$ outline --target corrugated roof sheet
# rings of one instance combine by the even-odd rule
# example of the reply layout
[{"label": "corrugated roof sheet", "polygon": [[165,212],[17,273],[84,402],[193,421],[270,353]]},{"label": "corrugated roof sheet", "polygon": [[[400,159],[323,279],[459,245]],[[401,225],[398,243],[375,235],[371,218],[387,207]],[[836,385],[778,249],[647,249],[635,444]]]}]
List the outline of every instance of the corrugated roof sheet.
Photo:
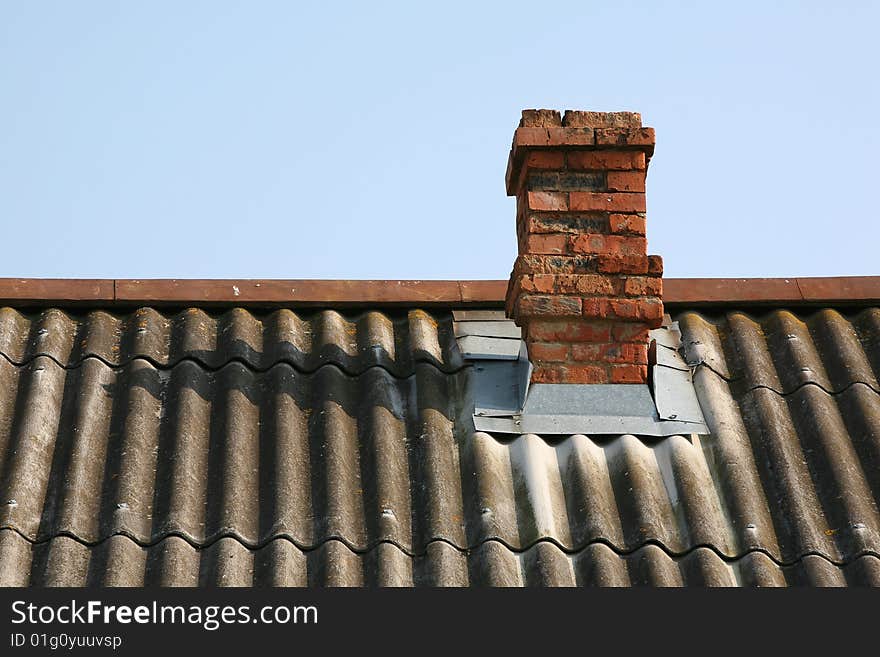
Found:
[{"label": "corrugated roof sheet", "polygon": [[695,384],[712,435],[647,439],[634,436],[501,439],[472,429],[469,369],[457,351],[450,312],[343,315],[333,311],[255,315],[239,308],[215,316],[196,308],[171,315],[144,308],[120,316],[98,311],[75,315],[52,309],[33,315],[0,309],[0,584],[584,585],[589,584],[880,584],[880,309],[843,314],[829,308],[799,316],[780,309],[757,317],[735,312],[713,317],[688,312],[678,315],[686,358],[695,368]]}]

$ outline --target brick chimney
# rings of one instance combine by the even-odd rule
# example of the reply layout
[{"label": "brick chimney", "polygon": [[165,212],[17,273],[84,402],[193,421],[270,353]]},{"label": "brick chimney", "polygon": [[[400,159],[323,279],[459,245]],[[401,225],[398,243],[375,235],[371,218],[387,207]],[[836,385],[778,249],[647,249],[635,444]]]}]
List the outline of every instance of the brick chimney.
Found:
[{"label": "brick chimney", "polygon": [[517,197],[518,254],[506,295],[506,311],[522,329],[533,368],[532,383],[643,383],[647,382],[648,330],[662,323],[662,258],[646,255],[645,182],[648,163],[655,146],[654,129],[642,127],[639,113],[568,111],[562,117],[557,110],[525,110],[514,136],[506,176],[507,193]]}]

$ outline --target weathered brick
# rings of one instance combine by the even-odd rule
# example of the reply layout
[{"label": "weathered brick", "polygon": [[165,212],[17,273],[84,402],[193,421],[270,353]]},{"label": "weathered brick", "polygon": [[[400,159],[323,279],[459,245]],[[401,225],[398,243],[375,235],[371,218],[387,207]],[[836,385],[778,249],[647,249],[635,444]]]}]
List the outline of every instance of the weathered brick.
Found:
[{"label": "weathered brick", "polygon": [[617,319],[634,320],[643,322],[651,328],[659,327],[662,322],[663,312],[663,306],[661,300],[654,298],[639,298],[637,299],[612,299],[609,301],[610,309],[610,315]]},{"label": "weathered brick", "polygon": [[564,117],[549,109],[524,111],[521,127],[516,131],[507,174],[508,190],[517,196],[516,227],[520,254],[513,266],[505,307],[521,327],[535,367],[533,381],[562,383],[645,382],[649,358],[648,329],[662,323],[662,259],[646,256],[645,183],[648,156],[653,152],[653,129],[642,127],[639,115],[626,113],[567,112]]},{"label": "weathered brick", "polygon": [[519,274],[532,273],[571,273],[578,274],[595,273],[598,269],[598,260],[596,256],[543,255],[524,253],[518,256],[514,264],[514,271]]},{"label": "weathered brick", "polygon": [[603,362],[603,352],[607,352],[611,345],[604,343],[599,343],[588,342],[584,343],[576,343],[571,346],[571,355],[573,360],[583,362]]},{"label": "weathered brick", "polygon": [[611,128],[641,128],[641,114],[633,112],[605,112],[570,110],[566,110],[562,118],[562,125],[574,127]]},{"label": "weathered brick", "polygon": [[571,297],[551,295],[539,295],[523,294],[518,297],[515,310],[517,317],[526,316],[541,316],[574,317],[579,316],[582,311],[582,300],[577,297]]},{"label": "weathered brick", "polygon": [[607,250],[606,240],[610,236],[592,233],[571,236],[569,247],[572,253],[579,253],[596,255],[605,254]]},{"label": "weathered brick", "polygon": [[640,151],[596,150],[578,150],[566,152],[566,166],[573,170],[596,170],[600,171],[621,170],[640,170],[646,168],[645,154]]},{"label": "weathered brick", "polygon": [[615,342],[642,342],[647,343],[649,335],[648,334],[649,329],[644,324],[632,322],[625,322],[627,323],[613,324],[611,332],[612,338]]},{"label": "weathered brick", "polygon": [[589,146],[595,144],[594,129],[587,127],[562,127],[560,128],[552,127],[547,129],[549,146]]},{"label": "weathered brick", "polygon": [[621,192],[590,192],[574,191],[569,194],[567,202],[569,208],[574,211],[642,212],[646,211],[645,195],[641,193]]},{"label": "weathered brick", "polygon": [[560,111],[552,109],[525,109],[521,114],[520,127],[549,127],[562,125],[562,119]]},{"label": "weathered brick", "polygon": [[611,214],[609,217],[609,228],[611,233],[615,234],[626,233],[640,235],[646,235],[646,220],[643,215],[633,214]]},{"label": "weathered brick", "polygon": [[644,256],[647,246],[645,238],[613,235],[582,234],[572,237],[569,248],[572,253],[580,253],[597,255],[626,257],[635,256]]},{"label": "weathered brick", "polygon": [[637,320],[641,319],[641,314],[639,310],[637,301],[630,299],[614,299],[609,302],[611,312],[616,319],[624,319]]},{"label": "weathered brick", "polygon": [[650,328],[657,328],[662,325],[664,310],[662,301],[658,298],[646,298],[638,300],[639,308],[639,319],[644,320]]},{"label": "weathered brick", "polygon": [[594,298],[584,298],[582,301],[582,312],[584,317],[592,319],[606,319],[611,317],[612,313],[610,303],[613,300],[609,298],[596,297]]},{"label": "weathered brick", "polygon": [[594,132],[592,128],[586,127],[527,127],[516,128],[513,143],[514,149],[535,147],[572,146],[592,146],[594,142]]},{"label": "weathered brick", "polygon": [[554,211],[565,211],[569,209],[569,193],[560,192],[529,191],[527,195],[528,207],[533,210]]},{"label": "weathered brick", "polygon": [[579,214],[570,214],[550,213],[542,214],[532,213],[527,216],[527,232],[536,233],[609,233],[608,217],[603,213]]},{"label": "weathered brick", "polygon": [[610,340],[611,332],[611,323],[572,319],[563,321],[548,319],[530,319],[527,324],[527,333],[531,339],[549,342],[584,342],[589,341],[606,342]]},{"label": "weathered brick", "polygon": [[626,278],[624,285],[624,293],[628,296],[654,296],[658,297],[662,296],[662,280],[660,277],[636,276]]},{"label": "weathered brick", "polygon": [[624,363],[642,365],[647,365],[648,346],[646,342],[642,344],[630,343],[576,343],[571,345],[571,355],[573,360],[584,362],[607,363]]},{"label": "weathered brick", "polygon": [[567,253],[570,240],[570,236],[563,234],[527,234],[520,242],[520,249],[522,253],[538,255],[545,254],[562,254]]},{"label": "weathered brick", "polygon": [[532,342],[528,346],[528,351],[530,360],[544,362],[564,362],[570,359],[569,345],[564,343],[554,343]]},{"label": "weathered brick", "polygon": [[537,383],[556,384],[565,382],[563,378],[563,366],[557,365],[552,365],[534,364],[531,376],[531,383]]},{"label": "weathered brick", "polygon": [[656,142],[654,129],[649,127],[635,127],[631,128],[621,127],[614,127],[610,128],[595,128],[595,140],[597,145],[636,146],[653,146]]},{"label": "weathered brick", "polygon": [[634,343],[625,343],[621,345],[622,349],[622,356],[625,362],[633,364],[645,365],[649,364],[648,355],[649,346],[647,341],[638,344]]},{"label": "weathered brick", "polygon": [[554,293],[564,295],[600,295],[604,296],[613,295],[618,292],[615,285],[615,280],[606,276],[590,274],[525,274],[520,276],[518,289],[524,292],[546,294]]},{"label": "weathered brick", "polygon": [[523,164],[524,170],[533,169],[562,169],[566,165],[563,151],[534,151],[528,153],[525,158]]},{"label": "weathered brick", "polygon": [[555,291],[556,275],[552,274],[527,274],[520,277],[519,282],[520,290],[526,292],[546,294],[550,294]]},{"label": "weathered brick", "polygon": [[645,192],[645,172],[641,171],[609,171],[607,174],[607,191],[630,192]]},{"label": "weathered brick", "polygon": [[607,383],[609,379],[607,368],[603,366],[583,365],[568,365],[566,369],[564,380],[566,383],[591,384]]},{"label": "weathered brick", "polygon": [[615,284],[615,280],[607,276],[584,274],[576,276],[575,287],[575,291],[584,295],[613,295],[618,293]]},{"label": "weathered brick", "polygon": [[529,173],[527,181],[528,190],[563,191],[584,190],[604,190],[606,186],[605,176],[603,172],[535,171]]},{"label": "weathered brick", "polygon": [[618,256],[603,255],[597,257],[598,261],[597,266],[599,273],[618,274],[644,274],[648,273],[649,259],[647,256]]},{"label": "weathered brick", "polygon": [[639,384],[647,382],[647,366],[642,365],[614,364],[609,367],[610,373],[610,381],[613,383],[618,383]]},{"label": "weathered brick", "polygon": [[606,367],[597,365],[563,364],[538,364],[533,370],[531,379],[533,383],[607,383],[609,379]]}]

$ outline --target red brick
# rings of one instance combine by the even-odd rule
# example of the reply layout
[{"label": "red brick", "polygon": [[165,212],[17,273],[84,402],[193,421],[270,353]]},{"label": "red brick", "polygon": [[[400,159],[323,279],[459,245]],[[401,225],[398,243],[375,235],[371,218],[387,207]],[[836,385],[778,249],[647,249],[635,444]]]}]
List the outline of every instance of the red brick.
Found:
[{"label": "red brick", "polygon": [[608,221],[606,213],[567,214],[553,212],[540,214],[529,214],[527,222],[517,221],[517,228],[520,229],[521,225],[526,228],[527,232],[536,233],[568,233],[572,234],[591,233],[608,233]]},{"label": "red brick", "polygon": [[654,329],[653,323],[658,321],[662,321],[663,311],[662,303],[659,299],[651,298],[642,298],[640,299],[611,299],[609,303],[611,311],[614,317],[634,320],[643,321]]},{"label": "red brick", "polygon": [[549,146],[591,146],[595,143],[594,130],[588,127],[547,127],[548,139]]},{"label": "red brick", "polygon": [[616,342],[635,342],[633,343],[643,342],[647,344],[649,330],[646,325],[640,323],[626,322],[627,323],[616,324],[612,325],[612,339]]},{"label": "red brick", "polygon": [[560,365],[544,365],[538,364],[533,367],[531,378],[531,383],[564,383],[564,367]]},{"label": "red brick", "polygon": [[641,114],[633,112],[604,112],[573,110],[566,110],[562,118],[562,125],[573,127],[612,128],[641,128]]},{"label": "red brick", "polygon": [[663,274],[663,261],[661,256],[657,255],[649,255],[648,258],[648,268],[647,273],[658,276]]},{"label": "red brick", "polygon": [[513,146],[515,151],[519,148],[563,146],[594,146],[594,129],[587,127],[526,127],[517,128],[514,134]]},{"label": "red brick", "polygon": [[521,290],[527,292],[535,292],[545,294],[550,294],[555,291],[556,283],[556,276],[552,274],[528,274],[520,277],[519,281]]},{"label": "red brick", "polygon": [[607,182],[606,186],[609,191],[630,192],[645,192],[645,172],[641,171],[629,172],[631,171],[609,171],[607,175]]},{"label": "red brick", "polygon": [[598,297],[596,298],[586,298],[582,300],[582,312],[585,317],[593,319],[604,319],[609,317],[612,313],[610,303],[611,299]]},{"label": "red brick", "polygon": [[533,342],[528,345],[528,349],[529,357],[533,362],[538,361],[545,362],[549,361],[562,362],[569,360],[569,345],[560,343],[551,343]]},{"label": "red brick", "polygon": [[647,256],[630,256],[608,255],[598,256],[598,270],[600,273],[619,274],[648,274],[649,260]]},{"label": "red brick", "polygon": [[600,365],[564,364],[552,365],[543,365],[539,364],[533,369],[532,378],[532,383],[608,383],[607,367]]},{"label": "red brick", "polygon": [[579,191],[570,193],[567,202],[569,208],[574,211],[599,211],[622,212],[646,212],[645,194],[641,193],[623,193],[585,192]]},{"label": "red brick", "polygon": [[638,300],[639,308],[639,319],[643,320],[651,328],[657,328],[661,326],[663,321],[664,309],[662,301],[657,298],[647,298]]},{"label": "red brick", "polygon": [[596,322],[585,320],[577,320],[573,319],[562,321],[538,319],[530,319],[526,325],[525,332],[529,340],[552,342],[609,342],[611,334],[611,325],[606,322]]},{"label": "red brick", "polygon": [[617,293],[613,280],[606,276],[592,275],[576,275],[575,289],[578,293],[586,295],[612,295]]},{"label": "red brick", "polygon": [[588,254],[612,256],[644,256],[647,246],[645,238],[641,237],[609,236],[590,234],[584,234],[572,238],[570,245],[571,252]]},{"label": "red brick", "polygon": [[528,153],[524,161],[524,168],[547,169],[561,169],[565,167],[564,158],[564,153],[561,151],[537,151]]},{"label": "red brick", "polygon": [[627,299],[612,299],[609,303],[612,313],[615,318],[635,320],[641,319],[637,300]]},{"label": "red brick", "polygon": [[535,292],[545,294],[555,293],[565,295],[616,295],[614,281],[608,277],[604,276],[585,274],[542,274],[524,274],[519,278],[520,290],[527,292]]},{"label": "red brick", "polygon": [[608,372],[606,367],[602,365],[579,365],[557,363],[537,364],[532,371],[532,383],[608,383]]},{"label": "red brick", "polygon": [[658,277],[646,277],[636,276],[627,278],[624,285],[624,291],[627,296],[653,296],[662,297],[662,278]]},{"label": "red brick", "polygon": [[519,146],[549,146],[549,140],[547,132],[549,128],[537,126],[525,126],[516,129],[514,133],[514,147]]},{"label": "red brick", "polygon": [[643,344],[627,343],[576,343],[571,346],[571,353],[573,360],[598,363],[621,363],[643,365],[647,365],[648,349],[647,341]]},{"label": "red brick", "polygon": [[579,151],[571,151],[566,154],[566,161],[568,168],[576,170],[646,170],[646,163],[645,154],[640,151],[601,150]]},{"label": "red brick", "polygon": [[604,362],[603,354],[610,345],[608,344],[587,342],[589,343],[576,343],[572,345],[571,352],[572,359],[576,361],[589,362]]},{"label": "red brick", "polygon": [[558,110],[548,109],[524,109],[521,114],[520,127],[541,127],[562,126],[562,121],[561,113]]},{"label": "red brick", "polygon": [[608,373],[606,367],[599,365],[570,365],[565,368],[564,383],[570,383],[589,384],[608,383]]},{"label": "red brick", "polygon": [[589,274],[598,272],[598,257],[585,255],[568,255],[564,254],[558,255],[553,254],[547,255],[521,253],[514,262],[514,270],[517,274],[542,273]]},{"label": "red brick", "polygon": [[567,211],[569,208],[569,194],[565,192],[530,191],[528,193],[528,206],[530,210],[547,211]]},{"label": "red brick", "polygon": [[649,346],[647,342],[642,343],[625,343],[621,345],[622,349],[622,355],[626,363],[644,365],[648,365],[648,350]]},{"label": "red brick", "polygon": [[529,316],[575,317],[580,315],[582,311],[582,302],[580,298],[551,295],[539,295],[521,294],[517,300],[515,310],[516,317]]},{"label": "red brick", "polygon": [[588,234],[572,235],[569,246],[572,253],[578,253],[598,255],[607,253],[606,235],[586,233]]},{"label": "red brick", "polygon": [[647,366],[642,365],[614,364],[609,367],[610,371],[610,379],[612,383],[625,383],[638,384],[647,382]]},{"label": "red brick", "polygon": [[561,234],[528,234],[521,242],[521,251],[528,254],[563,254],[567,252],[569,243],[569,236]]},{"label": "red brick", "polygon": [[646,220],[644,216],[633,214],[610,214],[609,221],[610,232],[614,234],[625,233],[630,233],[642,236],[646,234]]},{"label": "red brick", "polygon": [[595,129],[595,139],[597,145],[638,146],[653,146],[656,142],[654,129],[649,127],[637,128],[599,128]]}]

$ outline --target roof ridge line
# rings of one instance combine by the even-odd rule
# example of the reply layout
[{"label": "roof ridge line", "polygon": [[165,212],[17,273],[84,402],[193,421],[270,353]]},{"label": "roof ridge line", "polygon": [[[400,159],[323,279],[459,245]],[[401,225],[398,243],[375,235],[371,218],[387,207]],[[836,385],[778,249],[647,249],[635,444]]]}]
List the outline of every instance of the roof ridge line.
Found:
[{"label": "roof ridge line", "polygon": [[[39,304],[132,306],[141,305],[184,306],[188,305],[211,306],[247,305],[251,306],[360,307],[367,305],[390,306],[503,306],[508,280],[446,280],[398,279],[378,280],[315,279],[76,279],[0,278],[0,304],[18,306]],[[847,303],[860,304],[880,303],[880,276],[842,276],[838,277],[742,278],[664,278],[664,302],[668,304],[706,306],[739,304],[748,305]]]}]

